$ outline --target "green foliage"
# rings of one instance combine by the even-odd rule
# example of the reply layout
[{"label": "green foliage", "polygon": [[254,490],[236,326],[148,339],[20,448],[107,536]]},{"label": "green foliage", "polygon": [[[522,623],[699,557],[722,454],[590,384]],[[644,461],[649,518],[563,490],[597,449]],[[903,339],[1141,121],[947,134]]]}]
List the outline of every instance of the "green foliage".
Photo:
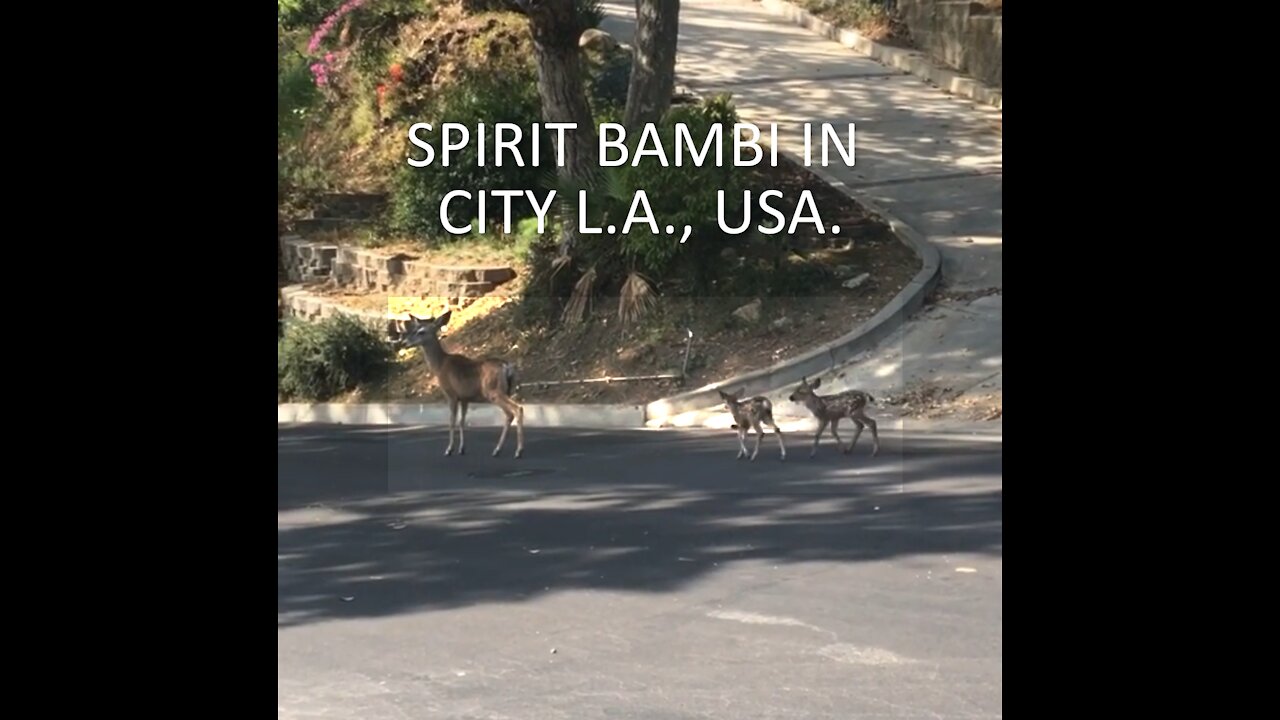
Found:
[{"label": "green foliage", "polygon": [[588,70],[587,83],[588,98],[593,109],[597,114],[616,111],[617,115],[621,116],[627,97],[632,67],[632,58],[629,52],[613,52],[606,55],[599,65],[590,66]]},{"label": "green foliage", "polygon": [[394,361],[394,351],[391,345],[375,327],[351,316],[336,315],[318,322],[291,321],[286,324],[283,336],[278,342],[278,392],[283,399],[322,402],[366,384],[384,381]]},{"label": "green foliage", "polygon": [[[450,201],[449,214],[451,224],[464,225],[479,214],[477,195],[480,190],[539,190],[542,170],[532,164],[533,139],[527,130],[533,123],[541,121],[541,105],[533,73],[493,73],[475,72],[461,82],[442,91],[431,114],[433,131],[419,133],[435,150],[433,163],[418,169],[403,162],[394,178],[392,204],[392,223],[396,231],[433,237],[447,234],[440,222],[440,205],[446,194],[454,189],[470,191],[471,201],[455,197]],[[513,123],[522,128],[520,151],[526,166],[520,168],[507,153],[501,168],[494,164],[492,137],[488,138],[489,154],[483,167],[477,166],[477,155],[480,144],[475,136],[477,124],[484,123],[488,132],[493,133],[496,123]],[[462,123],[471,135],[465,150],[451,154],[447,168],[442,163],[442,122]],[[512,202],[513,217],[526,217],[534,213],[524,197]],[[485,212],[490,220],[501,220],[502,207],[500,199],[490,197]],[[554,152],[545,138],[540,149],[540,166],[554,166]],[[408,153],[415,159],[423,159],[424,151],[410,144]]]},{"label": "green foliage", "polygon": [[312,160],[308,144],[309,134],[316,128],[323,99],[308,69],[308,59],[296,49],[299,33],[286,32],[282,26],[278,26],[278,193],[281,198],[296,192],[315,189],[324,185],[324,174]]},{"label": "green foliage", "polygon": [[[726,239],[717,224],[718,191],[724,191],[726,219],[740,213],[743,195],[743,173],[733,166],[733,127],[738,115],[728,95],[721,95],[692,106],[678,106],[669,111],[656,128],[662,147],[667,156],[667,167],[655,156],[646,156],[636,165],[632,165],[642,137],[636,132],[628,137],[628,163],[610,174],[608,184],[610,197],[624,202],[611,220],[621,229],[636,191],[645,190],[653,216],[663,232],[655,236],[647,224],[637,224],[619,238],[622,255],[650,276],[660,276],[670,271],[676,259],[683,259],[697,286],[707,280],[709,267]],[[716,148],[712,145],[701,167],[695,166],[689,152],[684,153],[681,166],[676,166],[675,150],[678,140],[676,128],[680,124],[685,125],[696,149],[700,150],[715,126],[720,128],[719,143],[723,161],[721,168],[715,164]],[[693,232],[684,245],[678,243],[687,224]],[[665,225],[675,226],[675,235],[665,234]]]},{"label": "green foliage", "polygon": [[335,10],[342,4],[343,0],[278,0],[278,24],[288,30],[300,28],[305,28],[309,30],[320,24],[324,18]]},{"label": "green foliage", "polygon": [[841,27],[870,33],[877,38],[890,32],[895,23],[895,10],[893,0],[800,0],[799,4],[807,10]]}]

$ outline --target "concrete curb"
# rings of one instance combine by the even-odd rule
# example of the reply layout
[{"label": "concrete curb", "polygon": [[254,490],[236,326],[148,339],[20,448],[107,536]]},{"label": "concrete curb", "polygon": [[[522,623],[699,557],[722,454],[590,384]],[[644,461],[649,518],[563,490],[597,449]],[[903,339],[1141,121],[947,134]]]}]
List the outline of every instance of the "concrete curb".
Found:
[{"label": "concrete curb", "polygon": [[[922,306],[926,296],[939,282],[941,271],[941,253],[919,232],[886,210],[882,205],[853,190],[818,165],[806,169],[888,223],[897,238],[911,249],[923,263],[921,270],[886,306],[855,330],[804,354],[763,369],[746,373],[647,404],[644,409],[645,421],[650,427],[685,426],[685,419],[675,417],[706,410],[722,404],[717,390],[741,391],[750,395],[767,393],[799,381],[801,377],[819,375],[873,347],[903,325],[909,316]],[[778,148],[779,154],[801,167],[805,167],[800,156],[783,148]]]},{"label": "concrete curb", "polygon": [[[278,425],[303,424],[412,427],[419,426],[446,427],[448,422],[448,405],[441,403],[414,403],[330,404],[278,404]],[[552,405],[525,405],[526,429],[551,427],[590,430],[653,430],[642,422],[642,408],[638,406]],[[926,435],[930,437],[964,439],[979,442],[1002,442],[1002,422],[987,423],[886,417],[880,420],[879,431]],[[476,405],[468,413],[467,428],[501,428],[502,416],[494,406]],[[695,421],[678,429],[717,432],[728,428],[732,421],[725,413],[703,411]],[[810,434],[817,428],[813,417],[777,417],[783,433]]]},{"label": "concrete curb", "polygon": [[[310,404],[287,403],[278,405],[278,424],[312,423],[360,425],[449,425],[449,407],[443,403],[382,403],[360,404],[325,403]],[[642,406],[595,405],[526,404],[524,408],[525,427],[558,427],[592,429],[644,427]],[[501,427],[505,417],[494,405],[476,404],[468,408],[467,427]]]},{"label": "concrete curb", "polygon": [[882,64],[918,77],[937,86],[948,93],[1002,109],[1002,92],[958,71],[941,66],[931,59],[924,52],[888,46],[869,39],[854,30],[842,29],[785,0],[760,0],[762,7],[772,14],[869,57]]}]

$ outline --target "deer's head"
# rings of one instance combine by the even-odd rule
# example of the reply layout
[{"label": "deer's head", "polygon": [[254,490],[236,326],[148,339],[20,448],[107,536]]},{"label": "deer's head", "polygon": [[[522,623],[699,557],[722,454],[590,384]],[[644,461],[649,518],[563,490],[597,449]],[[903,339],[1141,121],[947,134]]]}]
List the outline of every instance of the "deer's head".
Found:
[{"label": "deer's head", "polygon": [[724,402],[725,408],[731,412],[740,404],[739,398],[741,394],[741,390],[736,393],[728,393],[722,390],[717,391]]},{"label": "deer's head", "polygon": [[801,383],[789,397],[789,400],[793,402],[801,402],[815,395],[814,391],[818,388],[821,382],[820,378],[816,379],[810,384],[805,377],[802,377]]},{"label": "deer's head", "polygon": [[451,309],[440,316],[435,318],[419,318],[410,314],[401,337],[401,343],[405,346],[419,346],[425,343],[437,340],[440,329],[446,325],[451,315]]}]

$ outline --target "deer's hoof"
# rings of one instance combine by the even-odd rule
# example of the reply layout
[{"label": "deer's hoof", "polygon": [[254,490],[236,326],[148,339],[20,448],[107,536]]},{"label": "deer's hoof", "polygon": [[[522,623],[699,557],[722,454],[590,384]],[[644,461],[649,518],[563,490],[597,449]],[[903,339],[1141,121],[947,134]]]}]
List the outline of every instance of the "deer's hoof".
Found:
[{"label": "deer's hoof", "polygon": [[457,452],[458,455],[465,455],[465,450],[464,448],[460,448]]},{"label": "deer's hoof", "polygon": [[451,456],[453,451],[452,452],[452,448],[449,448],[445,450],[444,455],[447,456]]},{"label": "deer's hoof", "polygon": [[521,450],[517,450],[514,454],[514,458],[518,459],[522,457],[523,455],[523,451]]}]

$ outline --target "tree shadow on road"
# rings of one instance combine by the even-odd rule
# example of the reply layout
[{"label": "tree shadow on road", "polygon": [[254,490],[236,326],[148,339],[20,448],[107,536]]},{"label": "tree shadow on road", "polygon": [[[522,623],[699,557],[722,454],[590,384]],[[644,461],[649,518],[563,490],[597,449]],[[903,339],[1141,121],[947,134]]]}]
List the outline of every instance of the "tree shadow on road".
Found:
[{"label": "tree shadow on road", "polygon": [[787,463],[777,462],[775,438],[766,436],[756,463],[733,460],[737,442],[731,433],[641,433],[592,439],[582,433],[540,430],[536,455],[518,461],[487,457],[493,430],[470,432],[476,448],[463,458],[439,458],[446,433],[348,428],[321,431],[280,429],[278,556],[278,626],[285,627],[333,618],[368,617],[451,608],[478,603],[524,601],[548,592],[583,588],[668,593],[733,562],[875,561],[920,554],[984,553],[999,557],[1002,551],[1001,446],[945,448],[925,443],[896,448],[888,438],[879,457],[871,459],[865,433],[856,456],[842,456],[828,442],[814,461],[807,458],[810,435],[791,435]]}]

